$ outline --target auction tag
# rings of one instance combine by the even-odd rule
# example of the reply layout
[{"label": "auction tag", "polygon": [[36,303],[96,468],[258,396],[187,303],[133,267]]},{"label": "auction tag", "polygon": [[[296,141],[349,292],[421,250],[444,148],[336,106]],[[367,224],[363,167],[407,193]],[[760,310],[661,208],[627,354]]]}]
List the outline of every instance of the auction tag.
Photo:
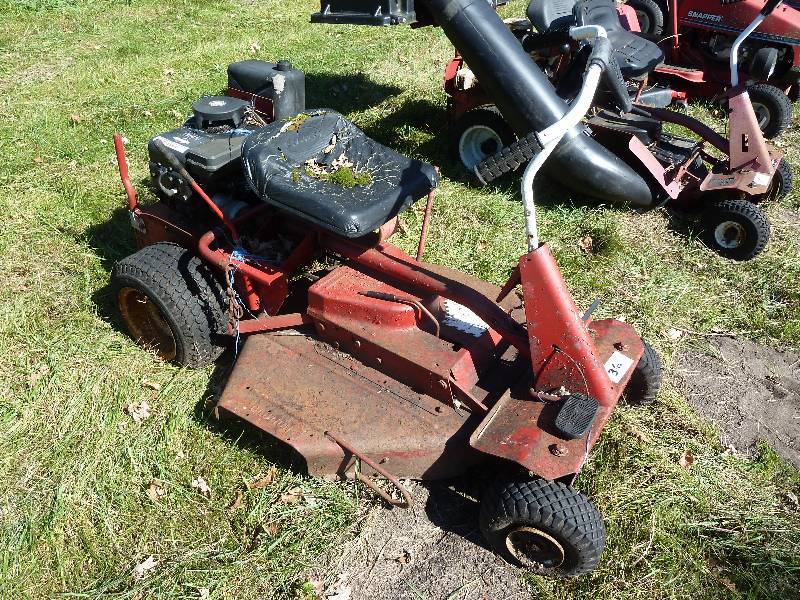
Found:
[{"label": "auction tag", "polygon": [[604,365],[607,373],[611,381],[616,384],[620,382],[633,364],[634,361],[630,358],[618,351],[614,351],[613,353]]}]

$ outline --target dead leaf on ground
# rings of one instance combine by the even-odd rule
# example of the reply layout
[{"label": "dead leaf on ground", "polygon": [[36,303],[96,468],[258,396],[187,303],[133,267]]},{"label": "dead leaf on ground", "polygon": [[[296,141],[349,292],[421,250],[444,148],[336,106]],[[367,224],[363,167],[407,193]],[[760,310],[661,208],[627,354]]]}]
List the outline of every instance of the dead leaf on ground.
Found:
[{"label": "dead leaf on ground", "polygon": [[171,111],[172,116],[173,116],[176,118],[180,119],[184,117],[184,114],[180,111],[176,109],[175,109]]},{"label": "dead leaf on ground", "polygon": [[250,49],[253,54],[257,53],[260,49],[260,45],[256,42],[253,42],[250,47]]},{"label": "dead leaf on ground", "polygon": [[263,532],[270,537],[274,537],[280,532],[280,527],[278,523],[274,522],[271,522],[266,524],[263,528]]},{"label": "dead leaf on ground", "polygon": [[786,491],[784,495],[786,496],[786,497],[796,509],[800,507],[800,501],[798,498],[798,496],[791,491]]},{"label": "dead leaf on ground", "polygon": [[175,73],[175,71],[174,70],[170,68],[165,68],[163,74],[165,75],[163,76],[169,77],[174,75]]},{"label": "dead leaf on ground", "polygon": [[124,412],[130,416],[135,423],[140,423],[147,419],[151,416],[149,403],[145,400],[138,403],[130,403],[124,407]]},{"label": "dead leaf on ground", "polygon": [[198,493],[207,498],[211,498],[211,489],[208,483],[201,475],[191,481],[191,487],[197,491]]},{"label": "dead leaf on ground", "polygon": [[198,588],[198,596],[199,600],[208,600],[210,597],[210,592],[209,588],[201,587],[202,588]]},{"label": "dead leaf on ground", "polygon": [[679,460],[679,465],[685,469],[689,469],[694,462],[695,459],[692,453],[686,450],[682,455]]},{"label": "dead leaf on ground", "polygon": [[721,576],[717,578],[724,586],[732,592],[737,593],[739,592],[735,584],[729,579],[725,577]]},{"label": "dead leaf on ground", "polygon": [[666,334],[669,339],[673,341],[676,341],[682,337],[684,332],[682,330],[674,328],[669,328],[666,330]]},{"label": "dead leaf on ground", "polygon": [[284,494],[280,495],[279,502],[287,504],[291,504],[295,503],[299,501],[303,498],[303,491],[301,487],[297,486],[290,489]]},{"label": "dead leaf on ground", "polygon": [[153,116],[153,115],[152,111],[146,109],[146,110],[143,111],[143,116],[149,118]]},{"label": "dead leaf on ground", "polygon": [[244,492],[241,490],[237,490],[236,496],[234,500],[228,508],[228,511],[235,512],[239,510],[243,507],[244,503]]},{"label": "dead leaf on ground", "polygon": [[406,223],[402,218],[398,218],[398,228],[401,232],[403,235],[407,235],[409,231],[408,225]]},{"label": "dead leaf on ground", "polygon": [[33,159],[35,163],[40,164],[44,163],[44,159],[40,156],[36,155]]},{"label": "dead leaf on ground", "polygon": [[159,479],[153,479],[150,483],[147,490],[148,497],[155,503],[159,503],[166,495],[166,491],[164,487],[164,482]]},{"label": "dead leaf on ground", "polygon": [[277,475],[277,467],[273,466],[264,474],[260,474],[253,478],[248,485],[253,489],[260,489],[271,485],[274,481]]},{"label": "dead leaf on ground", "polygon": [[142,383],[143,386],[147,387],[156,391],[160,391],[162,386],[158,383],[151,381],[147,379],[143,379],[141,383]]},{"label": "dead leaf on ground", "polygon": [[151,555],[141,563],[137,564],[134,568],[132,572],[134,579],[138,580],[142,579],[146,576],[147,572],[153,569],[158,565],[158,561]]},{"label": "dead leaf on ground", "polygon": [[83,117],[80,115],[76,114],[72,114],[70,117],[71,122],[74,124],[79,124],[83,121]]},{"label": "dead leaf on ground", "polygon": [[592,254],[593,250],[593,239],[590,234],[586,234],[581,237],[578,243],[579,248],[587,254]]},{"label": "dead leaf on ground", "polygon": [[409,550],[403,549],[398,555],[394,557],[394,560],[399,563],[404,565],[409,563],[411,559],[411,554]]}]

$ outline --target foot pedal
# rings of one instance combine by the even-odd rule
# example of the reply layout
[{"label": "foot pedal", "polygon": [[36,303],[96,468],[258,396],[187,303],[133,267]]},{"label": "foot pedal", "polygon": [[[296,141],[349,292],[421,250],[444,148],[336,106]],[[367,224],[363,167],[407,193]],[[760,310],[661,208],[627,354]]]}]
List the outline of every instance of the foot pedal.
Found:
[{"label": "foot pedal", "polygon": [[555,419],[555,426],[562,435],[568,439],[577,439],[583,437],[593,424],[598,408],[598,402],[593,398],[584,394],[579,394],[570,394],[563,402]]}]

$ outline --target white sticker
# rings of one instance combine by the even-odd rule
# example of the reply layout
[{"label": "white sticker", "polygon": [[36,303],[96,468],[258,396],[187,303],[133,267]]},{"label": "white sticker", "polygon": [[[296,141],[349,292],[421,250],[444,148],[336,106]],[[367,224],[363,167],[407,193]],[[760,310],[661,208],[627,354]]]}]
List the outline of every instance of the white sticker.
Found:
[{"label": "white sticker", "polygon": [[481,318],[468,308],[450,300],[444,300],[444,307],[445,317],[442,321],[442,325],[449,326],[474,337],[480,337],[489,327]]},{"label": "white sticker", "polygon": [[620,382],[633,364],[633,360],[625,355],[617,351],[615,351],[606,362],[604,366],[611,381],[616,384]]},{"label": "white sticker", "polygon": [[753,181],[756,185],[761,186],[765,186],[769,184],[772,178],[770,175],[762,173],[757,173],[754,177]]},{"label": "white sticker", "polygon": [[159,140],[166,146],[183,154],[189,149],[188,147],[177,143],[162,136],[157,136],[155,139]]}]

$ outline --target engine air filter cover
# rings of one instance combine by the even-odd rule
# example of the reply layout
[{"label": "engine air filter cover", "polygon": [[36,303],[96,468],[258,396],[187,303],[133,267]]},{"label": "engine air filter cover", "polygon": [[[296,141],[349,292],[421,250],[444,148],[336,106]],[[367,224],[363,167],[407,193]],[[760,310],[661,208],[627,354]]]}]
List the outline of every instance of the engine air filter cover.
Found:
[{"label": "engine air filter cover", "polygon": [[212,126],[229,124],[236,128],[243,122],[247,108],[250,104],[246,101],[228,96],[208,96],[198,100],[192,105],[196,127],[199,129],[204,129]]}]

